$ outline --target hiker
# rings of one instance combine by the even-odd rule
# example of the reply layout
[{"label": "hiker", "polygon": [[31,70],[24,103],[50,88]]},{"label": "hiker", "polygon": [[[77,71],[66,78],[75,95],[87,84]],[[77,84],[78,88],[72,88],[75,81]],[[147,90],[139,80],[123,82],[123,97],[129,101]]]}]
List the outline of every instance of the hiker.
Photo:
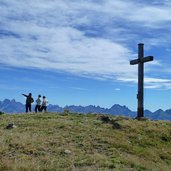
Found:
[{"label": "hiker", "polygon": [[41,110],[41,95],[38,95],[38,99],[36,100],[35,113],[37,113],[37,109],[39,113]]},{"label": "hiker", "polygon": [[42,106],[41,107],[41,111],[45,110],[44,111],[46,112],[47,111],[47,107],[48,101],[44,95],[43,97]]},{"label": "hiker", "polygon": [[35,102],[34,101],[33,97],[32,99],[32,95],[30,92],[29,95],[21,94],[26,97],[26,106],[25,104],[26,109],[26,113],[28,113],[28,111],[31,112],[31,103]]}]

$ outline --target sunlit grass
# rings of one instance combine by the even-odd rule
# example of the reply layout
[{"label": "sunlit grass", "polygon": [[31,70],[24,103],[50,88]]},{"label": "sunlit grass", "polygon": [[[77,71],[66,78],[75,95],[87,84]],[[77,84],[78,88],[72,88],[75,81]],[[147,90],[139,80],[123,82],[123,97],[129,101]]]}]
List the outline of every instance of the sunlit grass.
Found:
[{"label": "sunlit grass", "polygon": [[[8,115],[0,115],[0,170],[18,171],[27,170],[33,171],[50,170],[69,170],[86,170],[128,170],[162,170],[167,171],[171,170],[171,123],[162,121],[140,121],[122,118],[116,122],[120,125],[120,129],[114,129],[111,123],[104,123],[99,119],[99,115],[69,114],[40,113],[40,114]],[[17,128],[9,129],[5,129],[6,125],[12,122],[17,126]],[[111,120],[117,117],[110,116]]]}]

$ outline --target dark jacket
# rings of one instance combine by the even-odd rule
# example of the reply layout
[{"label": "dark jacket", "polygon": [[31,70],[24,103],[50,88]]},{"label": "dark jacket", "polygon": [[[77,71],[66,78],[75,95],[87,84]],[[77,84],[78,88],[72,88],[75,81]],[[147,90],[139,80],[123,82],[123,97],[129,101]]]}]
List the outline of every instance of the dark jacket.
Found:
[{"label": "dark jacket", "polygon": [[21,94],[26,97],[26,104],[30,104],[34,102],[34,100],[31,95],[29,95]]}]

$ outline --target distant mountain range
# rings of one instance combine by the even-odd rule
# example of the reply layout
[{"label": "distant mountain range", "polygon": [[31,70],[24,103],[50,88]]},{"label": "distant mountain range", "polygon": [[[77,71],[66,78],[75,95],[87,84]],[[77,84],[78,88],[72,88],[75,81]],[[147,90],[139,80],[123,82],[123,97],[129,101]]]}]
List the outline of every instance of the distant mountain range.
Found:
[{"label": "distant mountain range", "polygon": [[[88,113],[109,114],[115,115],[119,115],[131,117],[136,117],[136,113],[135,111],[131,111],[128,107],[117,104],[114,105],[110,108],[103,108],[99,106],[90,105],[88,106],[77,106],[73,105],[69,106],[65,106],[64,108],[57,105],[48,104],[48,111],[51,112],[62,112],[66,109],[70,111],[71,112],[87,114]],[[0,111],[10,114],[15,113],[24,113],[25,111],[25,105],[19,102],[16,102],[13,98],[13,100],[6,99],[2,101],[0,101]],[[144,111],[145,115],[145,117],[155,120],[167,120],[171,121],[171,109],[166,110],[164,111],[161,109],[158,110],[154,112],[147,110]],[[32,110],[34,110],[34,104],[32,107]]]}]

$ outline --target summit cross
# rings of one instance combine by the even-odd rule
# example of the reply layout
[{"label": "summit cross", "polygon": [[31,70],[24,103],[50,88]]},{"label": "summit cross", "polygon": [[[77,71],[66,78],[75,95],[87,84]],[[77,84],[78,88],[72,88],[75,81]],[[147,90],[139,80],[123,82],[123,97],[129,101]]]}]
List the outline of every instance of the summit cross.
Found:
[{"label": "summit cross", "polygon": [[153,56],[150,56],[144,57],[144,44],[140,43],[139,45],[138,43],[138,59],[132,60],[130,61],[130,65],[133,65],[138,64],[138,92],[137,97],[138,101],[137,114],[137,118],[143,118],[144,116],[144,63],[146,62],[153,61]]}]

